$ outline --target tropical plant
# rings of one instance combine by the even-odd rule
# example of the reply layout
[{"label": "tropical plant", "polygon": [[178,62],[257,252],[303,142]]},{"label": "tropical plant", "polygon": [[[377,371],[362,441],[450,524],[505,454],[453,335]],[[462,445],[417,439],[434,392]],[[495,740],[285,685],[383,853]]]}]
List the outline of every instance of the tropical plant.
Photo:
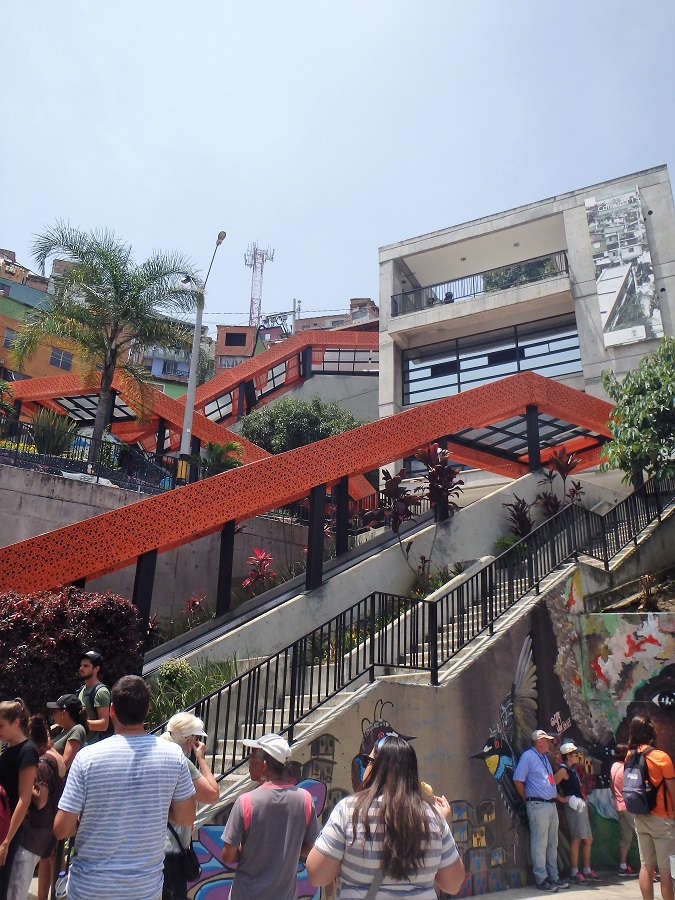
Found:
[{"label": "tropical plant", "polygon": [[62,274],[54,277],[55,293],[47,295],[50,304],[37,309],[18,332],[13,343],[13,352],[20,370],[46,336],[69,341],[80,353],[86,380],[92,384],[98,382],[99,391],[90,455],[93,460],[104,430],[115,370],[122,370],[141,388],[148,380],[147,370],[132,361],[135,350],[151,344],[162,346],[189,346],[193,327],[173,318],[194,308],[201,298],[199,282],[191,265],[181,255],[156,253],[144,263],[135,264],[131,249],[110,230],[82,231],[62,222],[58,223],[36,238],[33,248],[34,256],[42,273],[48,260],[58,255],[68,260]]},{"label": "tropical plant", "polygon": [[247,562],[249,569],[246,579],[243,580],[242,587],[251,589],[252,594],[258,593],[265,589],[272,581],[276,576],[276,572],[271,569],[271,565],[273,558],[271,554],[260,548],[254,547],[252,555],[248,557]]},{"label": "tropical plant", "polygon": [[350,412],[344,409],[336,402],[323,403],[317,393],[308,402],[296,399],[285,397],[259,410],[255,410],[242,420],[241,433],[243,437],[273,454],[285,452],[350,430],[361,424]]},{"label": "tropical plant", "polygon": [[600,469],[620,469],[625,473],[624,481],[641,482],[643,473],[671,478],[675,476],[675,338],[665,337],[656,352],[643,357],[638,368],[627,373],[621,381],[611,370],[602,373],[603,387],[615,405],[609,425],[613,440],[603,446],[604,461]]},{"label": "tropical plant", "polygon": [[509,510],[508,516],[510,524],[509,531],[519,539],[526,537],[532,529],[533,524],[530,512],[532,506],[523,498],[519,498],[514,493],[514,500],[510,503],[502,503],[503,507]]},{"label": "tropical plant", "polygon": [[440,449],[439,444],[433,443],[416,451],[415,458],[426,466],[427,487],[423,496],[428,499],[433,510],[436,522],[445,521],[452,517],[460,508],[452,498],[460,496],[463,489],[464,481],[458,478],[459,471],[450,464],[448,451]]},{"label": "tropical plant", "polygon": [[419,496],[410,492],[402,483],[407,474],[403,467],[397,474],[392,476],[386,468],[382,470],[383,483],[383,494],[378,509],[364,513],[364,524],[371,528],[381,527],[388,522],[393,532],[398,535],[402,523],[414,518],[413,508],[419,504]]},{"label": "tropical plant", "polygon": [[170,660],[159,667],[153,678],[149,680],[151,691],[150,710],[146,724],[149,729],[156,728],[177,712],[184,709],[238,676],[237,657],[220,660],[206,660],[193,666],[182,659]]},{"label": "tropical plant", "polygon": [[42,408],[32,416],[31,422],[34,442],[38,453],[51,456],[61,456],[69,450],[77,435],[77,423],[68,416],[56,412],[52,410]]},{"label": "tropical plant", "polygon": [[16,411],[11,401],[13,394],[13,390],[10,384],[6,381],[0,379],[0,413],[1,413],[7,416],[13,416]]},{"label": "tropical plant", "polygon": [[552,453],[547,462],[547,466],[561,477],[563,494],[566,495],[566,484],[568,476],[580,465],[581,459],[574,453],[567,453],[564,446]]},{"label": "tropical plant", "polygon": [[241,457],[242,453],[242,448],[240,443],[236,441],[225,442],[221,443],[208,441],[201,455],[195,455],[190,458],[192,462],[199,466],[201,478],[208,478],[242,465]]}]

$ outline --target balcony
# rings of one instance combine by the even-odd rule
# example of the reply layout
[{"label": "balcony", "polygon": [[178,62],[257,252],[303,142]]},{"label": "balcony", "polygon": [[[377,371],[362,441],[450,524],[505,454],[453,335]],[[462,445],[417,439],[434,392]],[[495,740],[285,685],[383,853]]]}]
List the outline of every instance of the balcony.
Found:
[{"label": "balcony", "polygon": [[544,281],[569,274],[569,265],[566,251],[559,251],[552,254],[542,256],[434,285],[418,288],[391,296],[391,317],[424,310],[439,304],[451,304],[526,284]]}]

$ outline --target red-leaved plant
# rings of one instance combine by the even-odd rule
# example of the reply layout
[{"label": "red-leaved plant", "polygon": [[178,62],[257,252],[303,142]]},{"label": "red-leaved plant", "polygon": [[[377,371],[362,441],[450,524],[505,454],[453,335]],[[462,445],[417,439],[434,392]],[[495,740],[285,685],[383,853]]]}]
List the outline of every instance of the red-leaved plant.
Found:
[{"label": "red-leaved plant", "polygon": [[254,547],[252,555],[248,557],[247,562],[249,569],[247,577],[242,581],[242,587],[247,588],[251,588],[253,594],[260,592],[265,588],[267,582],[276,577],[276,572],[271,569],[271,565],[273,558],[271,554],[260,548]]}]

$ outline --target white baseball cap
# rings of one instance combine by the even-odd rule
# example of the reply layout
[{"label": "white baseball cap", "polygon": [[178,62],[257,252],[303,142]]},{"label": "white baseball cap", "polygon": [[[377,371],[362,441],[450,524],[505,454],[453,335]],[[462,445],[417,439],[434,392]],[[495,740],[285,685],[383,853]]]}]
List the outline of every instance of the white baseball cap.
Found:
[{"label": "white baseball cap", "polygon": [[282,765],[291,759],[292,756],[289,744],[284,738],[274,733],[263,735],[257,739],[245,739],[241,742],[245,746],[262,750]]}]

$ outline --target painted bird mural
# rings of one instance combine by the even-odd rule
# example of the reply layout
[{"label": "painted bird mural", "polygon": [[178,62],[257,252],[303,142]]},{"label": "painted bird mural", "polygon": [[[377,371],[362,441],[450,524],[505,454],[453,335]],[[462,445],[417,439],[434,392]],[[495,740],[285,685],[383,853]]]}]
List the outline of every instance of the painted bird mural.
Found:
[{"label": "painted bird mural", "polygon": [[500,795],[513,819],[527,826],[527,818],[525,806],[513,783],[513,775],[518,758],[531,744],[531,733],[537,726],[537,690],[536,667],[533,662],[531,636],[527,635],[521,649],[511,690],[503,700],[499,707],[500,725],[491,728],[489,736],[482,750],[470,758],[483,759],[491,775],[497,780]]}]

